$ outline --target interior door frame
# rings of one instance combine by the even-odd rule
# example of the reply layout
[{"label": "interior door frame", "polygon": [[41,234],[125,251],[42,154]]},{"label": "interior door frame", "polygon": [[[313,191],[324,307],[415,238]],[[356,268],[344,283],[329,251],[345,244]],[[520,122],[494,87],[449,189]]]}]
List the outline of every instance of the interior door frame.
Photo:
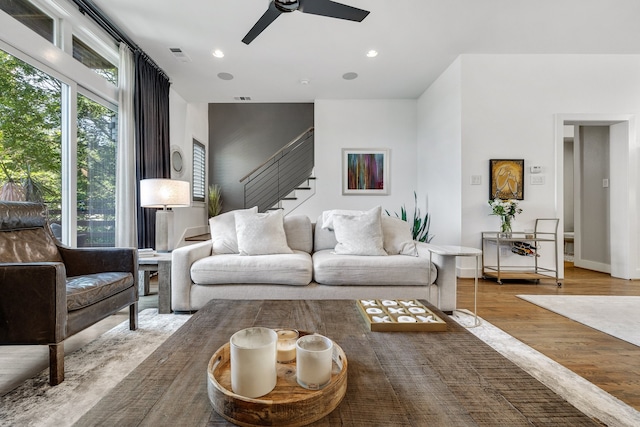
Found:
[{"label": "interior door frame", "polygon": [[[636,120],[634,115],[626,114],[555,114],[555,160],[556,194],[555,206],[557,215],[560,220],[559,235],[564,236],[564,167],[563,163],[564,149],[564,125],[591,125],[610,126],[610,222],[609,233],[611,242],[611,276],[625,279],[640,279],[640,271],[638,259],[638,221],[636,217],[638,203],[637,198],[638,192],[637,153],[639,145],[636,139]],[[563,256],[560,252],[558,262],[562,269],[562,277],[564,277]],[[575,240],[575,246],[579,245],[579,240]],[[580,201],[575,200],[575,207]]]}]

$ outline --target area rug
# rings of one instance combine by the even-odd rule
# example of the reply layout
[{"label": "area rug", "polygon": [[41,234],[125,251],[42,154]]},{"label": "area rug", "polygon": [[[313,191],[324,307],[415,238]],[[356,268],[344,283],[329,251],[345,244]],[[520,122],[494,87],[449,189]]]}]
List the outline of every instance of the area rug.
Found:
[{"label": "area rug", "polygon": [[479,325],[474,327],[475,323],[473,314],[465,310],[456,310],[452,318],[471,332],[553,391],[562,397],[582,412],[608,426],[633,427],[640,426],[640,412],[618,399],[561,365],[501,330],[483,319],[479,318]]},{"label": "area rug", "polygon": [[553,312],[627,342],[640,346],[640,296],[581,296],[559,295],[516,295],[520,298]]},{"label": "area rug", "polygon": [[[136,367],[191,316],[158,315],[156,310],[146,310],[140,313],[140,328],[136,331],[129,331],[128,322],[124,322],[72,354],[66,357],[66,379],[61,385],[54,387],[48,386],[48,371],[44,371],[15,390],[0,398],[0,425],[41,426],[71,426],[101,398]],[[609,426],[640,426],[640,413],[582,378],[502,331],[479,317],[480,326],[469,329],[470,331],[583,412]],[[453,319],[464,326],[473,326],[474,315],[457,311]]]},{"label": "area rug", "polygon": [[65,358],[65,381],[56,387],[49,386],[49,373],[48,369],[0,398],[0,426],[66,426],[71,425],[95,404],[99,399],[116,385],[183,324],[191,317],[187,315],[158,314],[156,309],[147,309],[139,313],[139,328],[135,331],[129,331],[129,322],[126,321],[105,333]]}]

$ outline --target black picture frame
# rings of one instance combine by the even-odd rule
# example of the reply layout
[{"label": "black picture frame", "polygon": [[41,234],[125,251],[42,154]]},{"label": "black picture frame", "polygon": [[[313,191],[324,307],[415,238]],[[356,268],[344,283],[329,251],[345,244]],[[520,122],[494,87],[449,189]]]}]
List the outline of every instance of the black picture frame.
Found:
[{"label": "black picture frame", "polygon": [[493,199],[497,198],[505,200],[505,199],[524,200],[524,159],[490,159],[489,163],[490,171],[489,199]]}]

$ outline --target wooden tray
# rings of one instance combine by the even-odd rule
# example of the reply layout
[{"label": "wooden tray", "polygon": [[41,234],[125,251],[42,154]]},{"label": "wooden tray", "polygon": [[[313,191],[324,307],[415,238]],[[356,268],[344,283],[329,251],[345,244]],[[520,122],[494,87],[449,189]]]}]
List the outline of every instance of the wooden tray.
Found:
[{"label": "wooden tray", "polygon": [[[346,393],[347,385],[347,359],[342,349],[334,341],[333,362],[333,369],[330,383],[321,390],[308,390],[298,385],[296,378],[296,362],[285,364],[277,363],[277,383],[275,389],[266,395],[255,399],[243,397],[232,392],[231,387],[230,356],[230,347],[228,342],[217,350],[210,360],[208,367],[208,378],[207,385],[209,398],[215,411],[224,418],[233,423],[242,426],[268,426],[273,425],[294,427],[307,425],[324,417],[336,408]],[[301,331],[300,336],[307,335],[310,333]]]},{"label": "wooden tray", "polygon": [[381,332],[394,331],[447,331],[447,324],[429,309],[418,301],[410,299],[392,300],[385,300],[369,299],[367,300],[357,300],[356,305],[367,323],[371,331]]}]

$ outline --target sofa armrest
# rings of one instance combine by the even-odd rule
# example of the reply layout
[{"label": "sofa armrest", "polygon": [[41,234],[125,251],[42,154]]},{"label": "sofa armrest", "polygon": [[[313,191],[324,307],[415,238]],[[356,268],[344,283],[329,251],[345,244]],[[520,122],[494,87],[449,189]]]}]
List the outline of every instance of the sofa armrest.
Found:
[{"label": "sofa armrest", "polygon": [[58,247],[66,268],[68,277],[79,276],[107,272],[130,272],[136,281],[138,274],[137,250],[133,248],[71,248],[60,245]]},{"label": "sofa armrest", "polygon": [[6,263],[0,264],[0,327],[0,344],[48,344],[57,343],[65,339],[67,315],[66,292],[66,277],[64,264],[55,262],[45,262],[41,263]]},{"label": "sofa armrest", "polygon": [[172,253],[171,284],[172,308],[175,311],[191,311],[190,294],[192,282],[190,272],[191,266],[196,260],[212,255],[212,239],[207,241],[194,244],[175,249]]}]

